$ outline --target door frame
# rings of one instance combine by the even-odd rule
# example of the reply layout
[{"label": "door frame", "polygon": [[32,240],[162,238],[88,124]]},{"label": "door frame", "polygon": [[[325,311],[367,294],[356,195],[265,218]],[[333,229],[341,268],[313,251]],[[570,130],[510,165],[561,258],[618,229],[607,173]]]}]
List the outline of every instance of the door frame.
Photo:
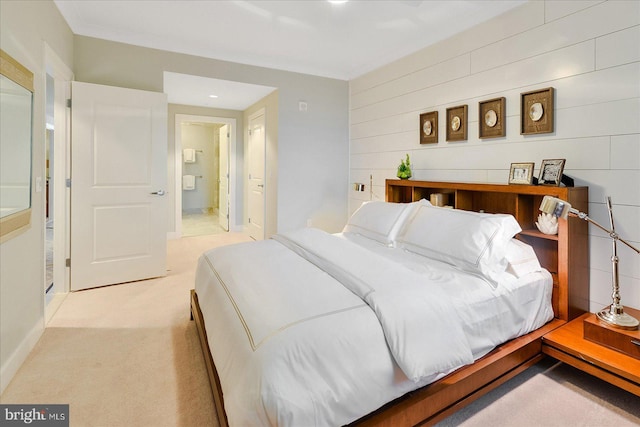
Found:
[{"label": "door frame", "polygon": [[[53,299],[47,304],[46,299],[46,293],[43,292],[45,325],[51,319],[70,290],[70,269],[66,264],[66,260],[70,255],[70,191],[65,182],[70,176],[70,153],[71,149],[70,120],[70,110],[67,105],[67,101],[71,96],[71,82],[74,78],[73,72],[45,41],[44,46],[44,60],[45,68],[44,79],[48,74],[54,79],[54,121],[53,144],[54,148],[53,161],[53,170],[55,175],[53,179],[54,235],[54,257],[53,261],[54,275]],[[42,191],[42,202],[44,207],[46,194]],[[46,258],[46,248],[44,248],[43,263]],[[46,270],[43,277],[43,284],[46,279]],[[42,176],[46,176],[45,168]],[[42,158],[46,158],[45,152]]]},{"label": "door frame", "polygon": [[242,231],[242,227],[237,224],[236,217],[236,182],[237,160],[236,152],[237,120],[234,118],[181,114],[175,114],[175,150],[174,154],[175,168],[175,235],[169,237],[178,238],[182,237],[182,171],[183,167],[182,158],[182,134],[181,127],[183,123],[191,122],[221,124],[227,124],[230,128],[229,155],[229,185],[228,189],[229,193],[229,232],[238,232]]}]

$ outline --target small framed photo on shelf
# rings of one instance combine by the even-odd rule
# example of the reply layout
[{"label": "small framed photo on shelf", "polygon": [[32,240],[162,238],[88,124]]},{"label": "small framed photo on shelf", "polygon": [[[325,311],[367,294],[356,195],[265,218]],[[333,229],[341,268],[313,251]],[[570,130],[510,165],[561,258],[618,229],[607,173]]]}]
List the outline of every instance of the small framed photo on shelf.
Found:
[{"label": "small framed photo on shelf", "polygon": [[460,105],[462,106],[451,107],[446,110],[446,117],[447,121],[446,136],[446,141],[463,141],[467,139],[467,105]]},{"label": "small framed photo on shelf", "polygon": [[542,163],[538,180],[538,185],[559,186],[562,180],[564,166],[566,159],[544,159]]},{"label": "small framed photo on shelf", "polygon": [[521,93],[521,134],[531,134],[552,133],[554,130],[554,89],[550,87],[544,89]]},{"label": "small framed photo on shelf", "polygon": [[433,111],[421,114],[420,115],[420,144],[438,143],[438,111]]},{"label": "small framed photo on shelf", "polygon": [[504,119],[506,98],[502,97],[485,101],[479,102],[479,139],[487,138],[502,137],[506,135],[506,124]]},{"label": "small framed photo on shelf", "polygon": [[511,163],[508,184],[522,184],[529,185],[533,183],[534,163],[532,162],[528,162],[524,163]]}]

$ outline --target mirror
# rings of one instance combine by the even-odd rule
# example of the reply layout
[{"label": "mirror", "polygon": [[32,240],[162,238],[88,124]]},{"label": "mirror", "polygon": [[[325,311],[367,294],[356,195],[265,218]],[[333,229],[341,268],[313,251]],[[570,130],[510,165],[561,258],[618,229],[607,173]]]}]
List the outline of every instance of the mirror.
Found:
[{"label": "mirror", "polygon": [[29,226],[31,214],[31,161],[32,139],[33,74],[5,52],[0,49],[0,243],[5,241],[21,232]]}]

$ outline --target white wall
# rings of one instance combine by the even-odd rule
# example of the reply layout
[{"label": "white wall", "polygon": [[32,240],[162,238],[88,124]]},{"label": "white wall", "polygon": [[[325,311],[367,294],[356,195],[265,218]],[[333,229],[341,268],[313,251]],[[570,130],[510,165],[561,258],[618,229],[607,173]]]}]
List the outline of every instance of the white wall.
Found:
[{"label": "white wall", "polygon": [[[412,156],[413,179],[428,180],[506,183],[511,162],[536,162],[536,177],[543,159],[566,158],[565,173],[576,180],[576,185],[589,186],[589,215],[602,224],[609,224],[604,198],[611,195],[617,232],[640,247],[640,1],[531,1],[484,24],[365,75],[350,82],[350,182],[366,183],[365,192],[350,191],[349,206],[350,212],[370,197],[368,177],[373,176],[373,199],[384,199],[384,179],[395,178],[395,169],[406,152]],[[520,93],[551,86],[555,88],[555,132],[548,134],[520,136]],[[590,227],[591,311],[598,310],[611,303],[611,240],[594,227]],[[506,137],[480,140],[478,136],[478,101],[506,96]],[[640,256],[619,244],[622,303],[640,309]],[[446,108],[467,103],[469,110],[468,141],[447,144],[444,133]],[[418,126],[420,113],[439,111],[439,143],[420,146]]]},{"label": "white wall", "polygon": [[[39,338],[44,328],[44,191],[36,192],[34,187],[31,195],[32,205],[31,226],[27,231],[0,245],[0,391],[4,389]],[[34,88],[32,174],[32,183],[38,177],[45,178],[45,83],[46,79],[45,60],[45,41],[68,66],[73,63],[73,34],[52,1],[0,1],[0,47],[34,74]]]},{"label": "white wall", "polygon": [[[339,231],[345,224],[347,216],[349,143],[348,138],[348,82],[339,80],[252,66],[140,47],[82,36],[74,36],[75,57],[74,70],[77,81],[156,91],[163,91],[163,72],[167,71],[268,86],[278,88],[277,111],[271,110],[271,114],[277,114],[277,175],[277,180],[272,186],[277,186],[277,198],[273,206],[267,203],[277,224],[270,232],[283,231],[305,226],[309,218],[314,224],[328,231]],[[242,201],[241,191],[244,187],[244,170],[237,169],[237,198]],[[236,155],[239,165],[243,164],[243,145],[238,142]],[[308,111],[304,113],[298,111],[299,100],[308,102]],[[171,174],[168,181],[173,182]]]}]

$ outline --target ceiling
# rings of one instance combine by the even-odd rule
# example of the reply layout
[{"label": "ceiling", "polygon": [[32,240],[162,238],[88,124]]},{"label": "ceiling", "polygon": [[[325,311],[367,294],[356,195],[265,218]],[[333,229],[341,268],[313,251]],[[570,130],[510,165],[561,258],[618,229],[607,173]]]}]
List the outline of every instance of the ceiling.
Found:
[{"label": "ceiling", "polygon": [[[528,0],[353,0],[340,3],[322,0],[288,1],[246,0],[53,0],[75,34],[204,57],[345,80],[349,80],[446,38],[518,6]],[[173,73],[164,79],[171,87],[164,87],[172,103],[213,106],[217,108],[242,109],[261,98],[256,98],[249,104],[229,108],[221,96],[199,103],[188,97],[182,98],[180,87],[189,86],[197,91],[191,84],[196,81],[190,77]],[[256,96],[266,89],[248,87],[247,92],[257,89]],[[222,81],[212,82],[220,86]]]},{"label": "ceiling", "polygon": [[219,108],[242,111],[278,88],[237,82],[169,72],[164,71],[164,92],[168,94],[168,102],[173,104],[192,105],[213,108]]}]

